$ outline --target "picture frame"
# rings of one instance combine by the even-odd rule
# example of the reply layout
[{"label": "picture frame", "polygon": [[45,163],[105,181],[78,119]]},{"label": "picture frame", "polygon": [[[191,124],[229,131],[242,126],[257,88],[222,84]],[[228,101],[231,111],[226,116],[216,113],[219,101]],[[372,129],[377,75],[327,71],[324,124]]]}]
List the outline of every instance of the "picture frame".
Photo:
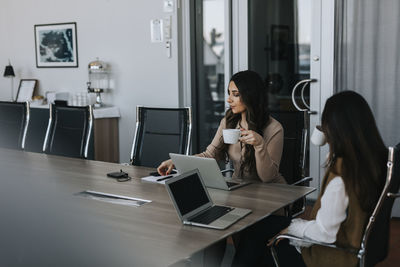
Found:
[{"label": "picture frame", "polygon": [[271,25],[271,60],[287,60],[289,57],[289,48],[288,48],[290,40],[290,29],[288,25]]},{"label": "picture frame", "polygon": [[78,58],[77,35],[77,29],[76,22],[71,22],[67,23],[43,24],[34,25],[35,41],[36,67],[39,68],[71,68],[78,67]]},{"label": "picture frame", "polygon": [[32,99],[33,94],[37,84],[37,80],[35,79],[21,79],[19,85],[16,97],[16,102],[22,102],[31,101]]}]

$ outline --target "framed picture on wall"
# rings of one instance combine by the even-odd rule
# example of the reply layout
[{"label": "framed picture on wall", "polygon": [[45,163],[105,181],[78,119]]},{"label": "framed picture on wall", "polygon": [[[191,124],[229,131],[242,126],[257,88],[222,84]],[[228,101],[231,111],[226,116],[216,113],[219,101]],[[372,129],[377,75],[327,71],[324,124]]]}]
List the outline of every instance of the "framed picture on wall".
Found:
[{"label": "framed picture on wall", "polygon": [[37,81],[36,79],[21,79],[20,82],[18,89],[16,98],[16,102],[24,102],[32,100],[32,96],[34,91],[36,87]]},{"label": "framed picture on wall", "polygon": [[288,58],[288,51],[289,51],[288,47],[290,39],[290,35],[289,26],[285,25],[272,25],[271,28],[271,60],[287,60]]},{"label": "framed picture on wall", "polygon": [[36,65],[39,68],[49,68],[60,67],[64,68],[69,67],[78,67],[78,57],[77,40],[76,23],[74,22],[68,23],[46,24],[34,25],[35,39]]}]

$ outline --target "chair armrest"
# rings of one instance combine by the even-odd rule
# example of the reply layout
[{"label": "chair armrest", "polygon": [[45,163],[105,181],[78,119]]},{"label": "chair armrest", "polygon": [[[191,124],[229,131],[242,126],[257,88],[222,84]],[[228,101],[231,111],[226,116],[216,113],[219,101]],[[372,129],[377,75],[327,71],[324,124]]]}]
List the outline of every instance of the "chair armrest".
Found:
[{"label": "chair armrest", "polygon": [[226,170],[221,170],[222,175],[223,174],[227,172],[234,172],[234,169],[224,169]]},{"label": "chair armrest", "polygon": [[286,239],[293,240],[297,241],[314,245],[318,245],[326,247],[328,247],[341,250],[357,255],[359,251],[360,250],[352,247],[341,247],[336,245],[332,243],[328,243],[322,242],[317,241],[306,238],[302,238],[295,236],[287,234],[283,234],[275,237],[272,244],[272,247],[274,247],[279,239]]},{"label": "chair armrest", "polygon": [[313,180],[313,177],[306,177],[302,179],[291,184],[292,185],[297,185],[301,183],[306,182]]},{"label": "chair armrest", "polygon": [[396,198],[400,197],[400,193],[387,193],[388,198],[389,197]]},{"label": "chair armrest", "polygon": [[224,169],[226,170],[221,170],[222,177],[223,176],[226,178],[231,179],[234,172],[234,170],[232,169]]}]

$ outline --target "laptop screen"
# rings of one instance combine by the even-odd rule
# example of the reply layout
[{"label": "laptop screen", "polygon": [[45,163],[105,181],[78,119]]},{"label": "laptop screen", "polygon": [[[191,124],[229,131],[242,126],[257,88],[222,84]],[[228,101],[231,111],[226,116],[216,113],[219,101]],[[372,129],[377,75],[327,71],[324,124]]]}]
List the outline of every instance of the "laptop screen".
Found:
[{"label": "laptop screen", "polygon": [[209,201],[208,197],[197,173],[194,173],[184,178],[169,184],[169,187],[175,201],[180,212],[182,216],[208,203]]}]

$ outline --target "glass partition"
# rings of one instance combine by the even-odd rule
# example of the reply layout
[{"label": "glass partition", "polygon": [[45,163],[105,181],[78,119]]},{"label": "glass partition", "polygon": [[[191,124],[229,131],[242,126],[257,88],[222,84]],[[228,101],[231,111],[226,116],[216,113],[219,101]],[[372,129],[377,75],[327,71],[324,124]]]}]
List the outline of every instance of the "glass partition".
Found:
[{"label": "glass partition", "polygon": [[224,83],[224,65],[225,21],[225,0],[196,0],[195,3],[195,68],[195,85],[192,91],[192,102],[194,110],[194,126],[193,153],[204,151],[208,144],[212,141],[220,122],[224,115],[225,108],[224,103],[225,102],[224,93],[226,87]]},{"label": "glass partition", "polygon": [[[311,31],[311,0],[249,0],[248,28],[249,40],[248,38],[249,52],[249,69],[256,71],[261,75],[267,84],[269,91],[269,106],[271,110],[295,110],[291,100],[292,89],[296,83],[302,80],[310,78],[310,53]],[[305,100],[309,102],[309,90],[305,90]]]}]

